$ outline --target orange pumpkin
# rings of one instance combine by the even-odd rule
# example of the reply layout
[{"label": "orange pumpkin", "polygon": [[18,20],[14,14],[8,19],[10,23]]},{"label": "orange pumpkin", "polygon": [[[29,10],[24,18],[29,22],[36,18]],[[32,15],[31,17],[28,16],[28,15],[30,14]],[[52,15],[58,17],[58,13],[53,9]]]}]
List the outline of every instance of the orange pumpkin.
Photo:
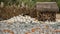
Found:
[{"label": "orange pumpkin", "polygon": [[11,34],[14,34],[14,32],[10,30],[3,30],[3,32],[7,32]]},{"label": "orange pumpkin", "polygon": [[60,30],[58,29],[56,30],[53,31],[55,32],[60,32]]},{"label": "orange pumpkin", "polygon": [[25,34],[32,34],[30,32],[26,32]]},{"label": "orange pumpkin", "polygon": [[35,29],[34,28],[30,31],[35,32]]}]

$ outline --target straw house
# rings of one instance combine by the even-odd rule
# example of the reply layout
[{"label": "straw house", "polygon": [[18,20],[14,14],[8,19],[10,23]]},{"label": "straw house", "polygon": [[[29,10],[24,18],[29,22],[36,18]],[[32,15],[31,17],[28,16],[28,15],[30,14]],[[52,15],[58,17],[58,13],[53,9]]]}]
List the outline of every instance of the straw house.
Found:
[{"label": "straw house", "polygon": [[56,19],[56,14],[59,10],[59,9],[56,2],[37,2],[36,5],[37,16],[38,20],[43,21],[48,21],[46,20],[51,21],[55,21]]}]

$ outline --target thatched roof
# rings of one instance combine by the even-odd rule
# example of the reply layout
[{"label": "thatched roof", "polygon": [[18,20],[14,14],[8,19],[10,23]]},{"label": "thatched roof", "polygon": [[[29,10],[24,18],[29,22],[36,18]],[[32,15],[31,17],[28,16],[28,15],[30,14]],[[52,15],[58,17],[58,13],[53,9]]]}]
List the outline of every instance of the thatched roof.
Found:
[{"label": "thatched roof", "polygon": [[40,11],[59,11],[59,9],[56,2],[37,2],[36,5],[36,9]]}]

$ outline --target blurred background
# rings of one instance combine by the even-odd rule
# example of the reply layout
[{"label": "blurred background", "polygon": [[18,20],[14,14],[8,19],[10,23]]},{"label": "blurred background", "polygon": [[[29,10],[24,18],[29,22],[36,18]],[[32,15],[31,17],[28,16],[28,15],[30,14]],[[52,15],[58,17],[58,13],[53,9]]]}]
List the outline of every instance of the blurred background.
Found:
[{"label": "blurred background", "polygon": [[[8,19],[14,16],[16,16],[23,13],[23,14],[27,14],[28,15],[31,12],[32,13],[35,12],[34,6],[35,8],[36,2],[56,2],[60,10],[60,0],[0,0],[0,18],[2,20],[2,19]],[[56,15],[57,19],[60,19],[60,14],[59,15],[60,11],[58,12],[58,14]],[[28,8],[23,8],[21,9],[21,7],[28,7]],[[34,17],[36,17],[36,15],[35,15],[36,13],[34,13]],[[33,12],[30,11],[33,11]],[[27,12],[26,12],[27,11]],[[24,12],[24,13],[23,13]],[[30,14],[31,15],[31,14]],[[32,16],[33,16],[33,15]],[[58,16],[58,17],[57,17]]]},{"label": "blurred background", "polygon": [[2,1],[6,7],[6,5],[13,5],[14,4],[19,5],[17,4],[22,4],[22,2],[25,4],[30,6],[31,7],[37,2],[57,2],[57,3],[60,9],[60,0],[0,0],[0,5]]}]

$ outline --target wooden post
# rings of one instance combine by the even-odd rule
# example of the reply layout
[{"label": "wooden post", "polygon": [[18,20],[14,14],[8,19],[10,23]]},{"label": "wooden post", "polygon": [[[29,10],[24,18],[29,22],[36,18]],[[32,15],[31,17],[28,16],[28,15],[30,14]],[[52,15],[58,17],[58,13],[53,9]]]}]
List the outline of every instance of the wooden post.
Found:
[{"label": "wooden post", "polygon": [[37,11],[37,18],[39,21],[39,11]]}]

